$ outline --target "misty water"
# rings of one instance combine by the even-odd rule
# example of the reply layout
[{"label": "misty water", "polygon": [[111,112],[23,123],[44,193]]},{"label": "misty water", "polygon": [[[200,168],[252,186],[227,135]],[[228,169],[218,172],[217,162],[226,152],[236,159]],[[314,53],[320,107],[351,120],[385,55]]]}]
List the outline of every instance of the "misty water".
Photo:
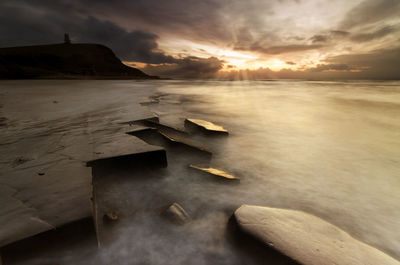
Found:
[{"label": "misty water", "polygon": [[[319,217],[341,228],[356,238],[400,259],[400,123],[400,82],[348,81],[344,82],[304,81],[195,81],[162,80],[141,82],[133,81],[5,81],[0,83],[1,115],[8,126],[0,128],[4,140],[3,150],[16,156],[25,147],[18,144],[18,139],[39,137],[44,143],[60,131],[49,134],[38,133],[62,125],[63,133],[71,129],[74,133],[63,145],[73,147],[72,156],[79,157],[85,145],[84,141],[97,137],[115,132],[98,128],[119,126],[120,122],[157,115],[162,123],[183,129],[184,118],[197,118],[211,121],[229,130],[229,138],[202,140],[204,145],[213,150],[211,165],[223,169],[240,177],[240,184],[230,185],[199,181],[186,175],[174,167],[166,169],[168,173],[160,180],[146,181],[145,195],[162,193],[162,199],[178,200],[194,219],[190,224],[180,227],[163,224],[163,220],[155,218],[151,215],[139,215],[131,225],[127,223],[115,243],[99,253],[87,253],[81,247],[44,257],[47,263],[61,260],[60,264],[125,264],[242,264],[235,253],[237,248],[229,246],[224,239],[228,220],[233,211],[242,204],[248,204],[301,210]],[[151,204],[152,196],[142,196],[134,185],[127,183],[121,193],[132,195],[127,197],[128,205]],[[148,97],[158,98],[159,102],[145,105],[139,103],[149,101]],[[37,259],[28,264],[42,264],[43,260]],[[83,118],[87,122],[75,123]],[[76,127],[86,128],[80,131]]]}]

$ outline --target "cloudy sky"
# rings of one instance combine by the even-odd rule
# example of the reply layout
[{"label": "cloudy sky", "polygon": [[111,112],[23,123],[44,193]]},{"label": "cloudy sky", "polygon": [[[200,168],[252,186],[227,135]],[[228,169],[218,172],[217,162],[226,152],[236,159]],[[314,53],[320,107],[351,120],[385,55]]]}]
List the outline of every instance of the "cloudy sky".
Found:
[{"label": "cloudy sky", "polygon": [[54,43],[62,41],[64,32],[68,32],[73,42],[96,43],[104,44],[112,48],[119,58],[127,64],[139,68],[150,74],[172,77],[207,78],[295,78],[318,79],[326,78],[355,79],[400,79],[400,0],[210,0],[70,0],[0,0],[0,47]]}]

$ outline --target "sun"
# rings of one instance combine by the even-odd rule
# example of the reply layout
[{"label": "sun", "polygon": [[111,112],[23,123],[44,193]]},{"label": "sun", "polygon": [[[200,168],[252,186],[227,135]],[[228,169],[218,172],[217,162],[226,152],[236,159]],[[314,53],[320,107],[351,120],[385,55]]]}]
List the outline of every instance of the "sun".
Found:
[{"label": "sun", "polygon": [[273,60],[268,60],[266,63],[267,67],[271,69],[272,70],[280,70],[284,68],[287,68],[288,65],[284,62],[278,59],[271,59]]},{"label": "sun", "polygon": [[228,56],[224,58],[225,62],[225,66],[224,69],[225,71],[234,70],[254,70],[262,68],[268,68],[274,71],[278,71],[284,69],[291,69],[295,66],[289,65],[285,62],[277,58],[267,59],[259,59],[256,57],[248,58],[228,57]]}]

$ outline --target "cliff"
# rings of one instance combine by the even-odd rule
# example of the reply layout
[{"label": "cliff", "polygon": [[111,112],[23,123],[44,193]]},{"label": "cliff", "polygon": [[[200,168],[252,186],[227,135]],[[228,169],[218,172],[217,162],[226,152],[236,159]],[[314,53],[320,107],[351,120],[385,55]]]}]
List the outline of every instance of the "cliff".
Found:
[{"label": "cliff", "polygon": [[102,45],[94,44],[71,44],[66,43],[59,44],[32,46],[4,48],[0,48],[0,79],[149,79],[158,77],[150,76],[135,68],[129,67],[123,64],[115,55],[112,50]]}]

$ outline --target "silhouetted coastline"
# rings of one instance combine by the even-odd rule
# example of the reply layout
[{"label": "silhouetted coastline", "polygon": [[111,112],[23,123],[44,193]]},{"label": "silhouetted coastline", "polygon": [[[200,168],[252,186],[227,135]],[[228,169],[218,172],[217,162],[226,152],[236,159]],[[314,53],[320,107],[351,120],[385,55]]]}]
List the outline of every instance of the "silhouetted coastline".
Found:
[{"label": "silhouetted coastline", "polygon": [[57,44],[17,47],[0,48],[0,79],[158,79],[158,76],[150,76],[135,68],[124,65],[116,56],[112,50],[105,46],[97,44],[73,44],[66,42],[61,44]]}]

